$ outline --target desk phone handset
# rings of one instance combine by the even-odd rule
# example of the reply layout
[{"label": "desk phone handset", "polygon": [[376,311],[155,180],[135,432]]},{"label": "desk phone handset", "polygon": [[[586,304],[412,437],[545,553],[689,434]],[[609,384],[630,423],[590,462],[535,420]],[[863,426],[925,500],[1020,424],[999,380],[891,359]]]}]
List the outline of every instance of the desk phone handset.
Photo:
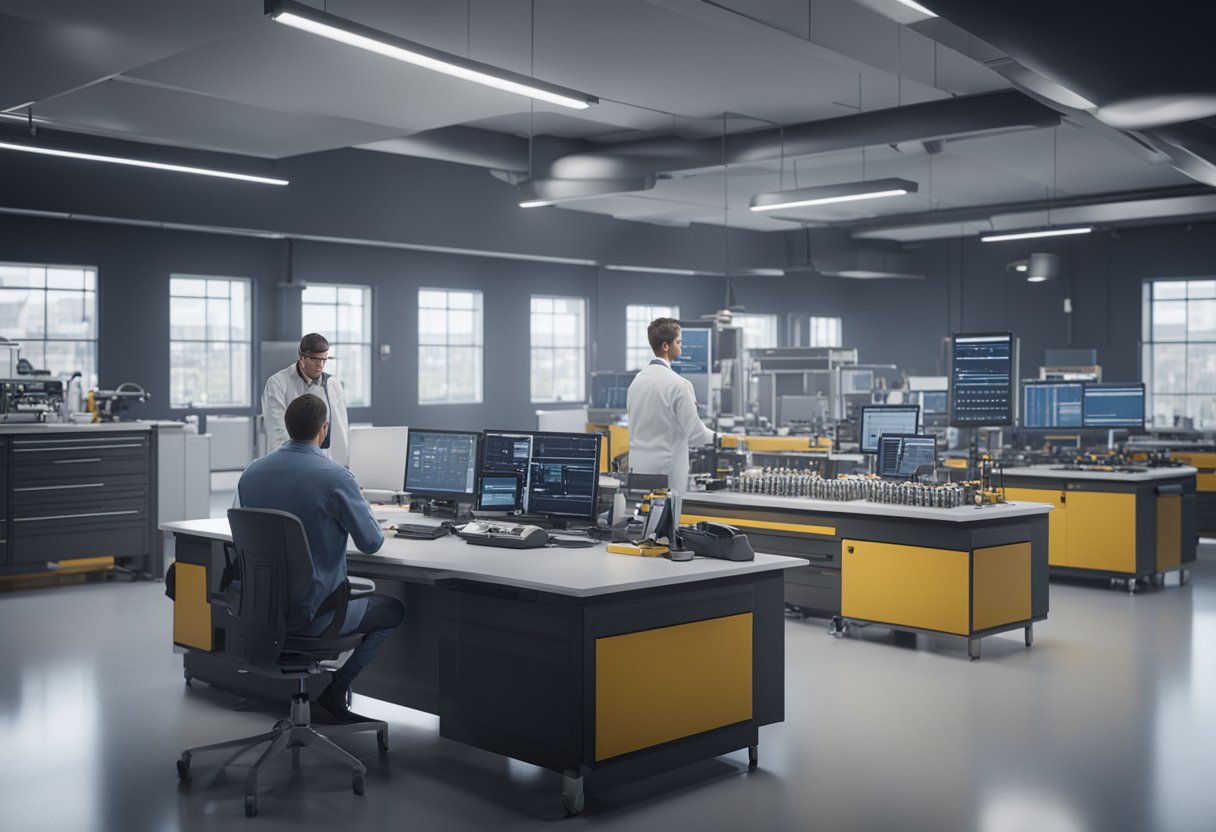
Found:
[{"label": "desk phone handset", "polygon": [[520,549],[540,548],[548,544],[548,533],[538,526],[482,521],[473,521],[455,529],[457,534],[471,544]]}]

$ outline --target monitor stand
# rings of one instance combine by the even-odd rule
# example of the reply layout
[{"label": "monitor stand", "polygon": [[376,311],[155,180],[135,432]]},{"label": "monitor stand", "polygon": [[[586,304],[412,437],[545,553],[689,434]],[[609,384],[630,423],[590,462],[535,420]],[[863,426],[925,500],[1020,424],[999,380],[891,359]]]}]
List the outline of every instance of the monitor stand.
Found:
[{"label": "monitor stand", "polygon": [[459,520],[469,515],[468,509],[461,511],[461,505],[457,500],[422,498],[411,499],[409,510],[428,516],[440,518],[450,518]]}]

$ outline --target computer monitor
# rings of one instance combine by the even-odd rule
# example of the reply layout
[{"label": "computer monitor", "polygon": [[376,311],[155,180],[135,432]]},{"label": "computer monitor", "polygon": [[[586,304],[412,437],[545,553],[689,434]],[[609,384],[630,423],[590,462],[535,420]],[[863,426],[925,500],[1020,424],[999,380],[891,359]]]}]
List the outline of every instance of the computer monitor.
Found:
[{"label": "computer monitor", "polygon": [[1085,428],[1108,429],[1122,428],[1131,429],[1143,429],[1145,421],[1145,386],[1141,383],[1120,384],[1104,383],[1084,383],[1083,388],[1082,419]]},{"label": "computer monitor", "polygon": [[933,435],[901,434],[891,434],[883,433],[879,440],[877,463],[877,472],[879,476],[889,478],[910,478],[916,476],[922,466],[936,467],[936,441]]},{"label": "computer monitor", "polygon": [[414,497],[471,502],[474,498],[476,480],[480,434],[472,432],[410,429],[408,437],[404,489]]},{"label": "computer monitor", "polygon": [[535,433],[533,439],[525,499],[525,511],[550,517],[595,520],[597,515],[598,486],[599,476],[598,468],[602,435],[597,433]]},{"label": "computer monitor", "polygon": [[874,372],[869,369],[846,369],[841,369],[842,392],[846,394],[868,393],[874,389]]},{"label": "computer monitor", "polygon": [[984,334],[955,334],[952,339],[950,387],[950,424],[954,426],[997,426],[1012,425],[1014,421],[1014,389],[1013,382],[1015,371],[1014,339],[1011,333],[988,333]]},{"label": "computer monitor", "polygon": [[532,452],[533,433],[521,431],[487,431],[483,433],[481,470],[488,472],[503,472],[517,474],[526,484]]},{"label": "computer monitor", "polygon": [[522,509],[522,480],[517,474],[483,471],[478,480],[476,510],[483,512],[514,512]]},{"label": "computer monitor", "polygon": [[408,428],[403,426],[383,426],[379,427],[355,427],[350,430],[349,445],[349,468],[363,490],[398,492],[402,486],[408,451]]},{"label": "computer monitor", "polygon": [[1023,387],[1023,411],[1022,426],[1027,429],[1078,428],[1082,427],[1082,410],[1083,386],[1081,382],[1026,381]]},{"label": "computer monitor", "polygon": [[916,434],[919,429],[919,405],[866,405],[861,411],[859,444],[863,453],[878,453],[879,437],[883,434]]},{"label": "computer monitor", "polygon": [[948,413],[948,393],[944,391],[923,391],[916,394],[919,398],[919,401],[924,415],[931,415],[944,414]]}]

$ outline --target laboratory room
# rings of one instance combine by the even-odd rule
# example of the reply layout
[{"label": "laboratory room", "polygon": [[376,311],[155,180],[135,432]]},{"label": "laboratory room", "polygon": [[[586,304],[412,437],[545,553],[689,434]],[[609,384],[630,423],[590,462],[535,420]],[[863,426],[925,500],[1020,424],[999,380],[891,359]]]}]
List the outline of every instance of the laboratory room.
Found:
[{"label": "laboratory room", "polygon": [[1203,832],[1216,824],[1216,278],[1216,3],[902,0],[414,0],[0,0],[0,827],[4,832],[226,830],[814,830],[846,832]]}]

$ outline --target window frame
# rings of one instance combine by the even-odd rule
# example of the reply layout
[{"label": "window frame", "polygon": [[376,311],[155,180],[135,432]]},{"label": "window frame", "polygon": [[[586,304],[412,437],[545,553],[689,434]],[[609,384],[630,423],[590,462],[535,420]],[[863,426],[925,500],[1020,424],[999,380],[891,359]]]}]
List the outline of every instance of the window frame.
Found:
[{"label": "window frame", "polygon": [[[1194,338],[1191,329],[1192,302],[1205,300],[1213,308],[1216,304],[1216,275],[1199,276],[1145,278],[1142,282],[1140,376],[1145,386],[1146,424],[1155,429],[1170,429],[1174,418],[1193,418],[1193,428],[1200,430],[1216,428],[1216,412],[1208,419],[1203,418],[1201,410],[1191,408],[1191,404],[1198,400],[1216,401],[1216,379],[1212,379],[1212,391],[1198,391],[1192,383],[1192,346],[1206,346],[1209,353],[1216,353],[1216,325],[1204,331],[1206,338]],[[1160,346],[1180,349],[1182,357],[1177,363],[1181,373],[1181,391],[1161,390],[1161,380],[1156,378],[1157,350]],[[1182,308],[1181,338],[1158,339],[1155,324],[1159,304],[1178,305]],[[1156,423],[1158,396],[1182,402],[1182,412],[1175,410],[1170,419],[1171,424],[1160,425]],[[1181,296],[1158,297],[1156,291],[1159,284],[1184,284]],[[1209,289],[1192,291],[1196,284],[1207,284]]]},{"label": "window frame", "polygon": [[[808,347],[843,348],[843,319],[838,316],[808,316]],[[819,322],[834,322],[834,327],[836,338],[836,343],[816,343],[819,326]]]},{"label": "window frame", "polygon": [[[171,272],[169,276],[169,406],[171,410],[203,410],[216,413],[229,412],[251,412],[255,406],[254,379],[254,348],[255,295],[256,281],[251,277]],[[232,401],[201,404],[193,401],[183,404],[174,402],[173,358],[172,353],[174,343],[197,344],[205,345],[216,344],[243,344],[247,346],[247,358],[246,383],[244,393],[247,399],[244,403]],[[173,295],[173,280],[185,280],[220,281],[230,284],[228,298],[231,303],[231,283],[243,283],[246,288],[245,308],[247,340],[221,339],[191,339],[175,338],[173,334],[173,299],[199,297],[191,295]],[[230,306],[228,323],[230,337],[232,326],[232,311]],[[204,288],[203,301],[211,296]],[[204,333],[209,322],[204,317]],[[231,377],[233,364],[229,363],[229,373]],[[230,381],[230,391],[234,387]]]},{"label": "window frame", "polygon": [[[301,292],[300,315],[301,338],[307,332],[304,327],[304,306],[332,309],[334,318],[333,335],[338,336],[338,310],[344,305],[339,298],[341,290],[359,290],[363,296],[362,313],[362,328],[366,340],[354,342],[330,338],[326,332],[317,330],[329,340],[331,357],[337,352],[338,370],[342,369],[343,360],[342,355],[343,349],[357,349],[364,352],[366,380],[366,396],[364,400],[352,401],[349,382],[346,377],[340,376],[336,379],[341,382],[349,408],[372,407],[374,400],[372,372],[374,336],[372,331],[374,324],[372,313],[374,307],[372,286],[361,284],[330,283],[310,281]],[[334,302],[318,302],[306,303],[305,296],[309,289],[325,288],[337,290]]]},{"label": "window frame", "polygon": [[[422,306],[423,293],[442,293],[446,299],[442,310],[445,315],[443,343],[424,343],[420,319],[416,340],[417,352],[417,402],[419,406],[470,405],[485,404],[485,303],[484,292],[478,289],[451,288],[419,286],[417,298],[417,306],[420,316],[423,309],[439,312],[442,307]],[[476,396],[470,399],[453,399],[449,395],[442,399],[422,399],[423,375],[423,348],[443,348],[445,352],[445,374],[451,370],[451,349],[472,349],[476,351],[477,361]],[[452,343],[450,326],[446,316],[453,310],[449,300],[452,294],[471,295],[476,299],[473,310],[475,315],[474,338],[476,343]],[[445,379],[445,388],[450,390],[450,374]]]},{"label": "window frame", "polygon": [[[15,335],[7,337],[21,345],[37,343],[41,345],[45,363],[46,345],[50,343],[92,343],[93,364],[91,376],[79,368],[66,370],[65,376],[80,369],[82,376],[82,387],[87,390],[99,387],[101,356],[100,288],[101,284],[100,268],[94,265],[54,263],[38,263],[9,261],[0,261],[0,267],[39,269],[43,270],[43,283],[41,290],[43,297],[42,338],[29,338]],[[93,338],[63,338],[47,337],[50,330],[50,306],[48,294],[52,291],[78,291],[82,294],[92,294],[92,306]],[[93,289],[83,288],[79,290],[67,289],[53,289],[49,284],[49,273],[53,270],[63,270],[91,272],[93,279]],[[28,291],[39,291],[35,288],[25,287],[8,287],[13,288],[24,288]],[[46,367],[36,367],[36,369],[49,369]]]},{"label": "window frame", "polygon": [[[588,323],[590,311],[590,304],[587,298],[580,296],[539,293],[529,296],[529,399],[532,404],[572,404],[587,403],[588,389],[588,345],[590,333]],[[555,360],[559,351],[575,350],[579,354],[580,366],[578,396],[569,399],[550,397],[537,397],[533,395],[533,360],[538,349],[551,351]],[[575,301],[580,305],[582,333],[581,342],[577,347],[550,345],[537,346],[536,341],[535,316],[538,314],[533,306],[538,299],[557,301]],[[550,317],[554,318],[557,313],[550,313]],[[556,367],[556,359],[552,365]],[[549,392],[553,392],[552,385]]]},{"label": "window frame", "polygon": [[[679,305],[657,304],[627,304],[625,311],[626,336],[625,343],[625,371],[629,372],[633,370],[643,368],[653,357],[653,351],[646,337],[646,329],[651,321],[659,317],[669,317],[680,321]],[[642,334],[643,340],[641,345],[631,344],[630,340],[634,330],[634,325],[640,321],[643,325]],[[639,309],[650,310],[646,314],[644,322],[641,318],[631,318],[630,311]],[[643,352],[643,359],[635,366],[631,366],[631,356],[638,352]],[[659,310],[663,310],[670,314],[654,314]]]},{"label": "window frame", "polygon": [[[771,313],[756,313],[738,312],[732,314],[731,325],[736,326],[744,330],[744,349],[749,350],[763,349],[780,346],[780,324],[779,315]],[[773,340],[772,345],[747,344],[747,331],[739,319],[757,319],[766,318],[772,322]]]}]

